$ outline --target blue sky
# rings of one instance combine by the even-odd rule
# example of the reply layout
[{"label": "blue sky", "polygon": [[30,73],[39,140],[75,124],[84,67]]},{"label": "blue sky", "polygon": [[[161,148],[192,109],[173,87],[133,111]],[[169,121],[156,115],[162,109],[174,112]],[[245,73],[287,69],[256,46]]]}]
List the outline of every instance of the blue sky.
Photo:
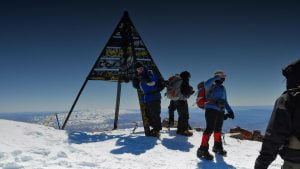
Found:
[{"label": "blue sky", "polygon": [[[300,58],[300,21],[300,4],[296,1],[267,2],[253,1],[146,1],[122,1],[112,0],[109,1],[1,1],[0,10],[0,94],[0,112],[55,111],[69,110],[84,80],[122,16],[124,10],[128,10],[132,20],[164,77],[168,78],[172,74],[186,70],[190,71],[192,75],[191,83],[195,88],[197,83],[210,78],[216,69],[223,69],[227,74],[225,85],[227,89],[229,104],[234,105],[272,105],[276,98],[285,90],[285,82],[280,70],[287,64]],[[90,81],[86,87],[76,109],[95,108],[114,108],[117,83],[101,81]],[[138,108],[136,92],[129,84],[123,84],[121,103],[121,108]],[[161,106],[166,107],[169,99],[163,98]],[[189,100],[190,107],[193,103],[194,97]]]}]

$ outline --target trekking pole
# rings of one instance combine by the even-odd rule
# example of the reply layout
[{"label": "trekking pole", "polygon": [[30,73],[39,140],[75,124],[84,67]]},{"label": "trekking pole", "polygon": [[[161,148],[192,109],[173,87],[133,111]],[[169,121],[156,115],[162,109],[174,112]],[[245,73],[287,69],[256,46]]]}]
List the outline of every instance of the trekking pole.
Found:
[{"label": "trekking pole", "polygon": [[136,132],[135,131],[138,127],[138,122],[133,122],[135,125],[132,131],[132,134]]},{"label": "trekking pole", "polygon": [[226,145],[225,138],[225,133],[222,133],[222,139],[223,137],[222,141],[223,139],[223,144]]}]

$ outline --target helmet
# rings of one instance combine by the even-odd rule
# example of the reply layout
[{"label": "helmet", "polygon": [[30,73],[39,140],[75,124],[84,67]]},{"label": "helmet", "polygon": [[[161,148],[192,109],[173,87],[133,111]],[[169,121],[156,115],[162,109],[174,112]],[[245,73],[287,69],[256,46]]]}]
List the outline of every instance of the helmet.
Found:
[{"label": "helmet", "polygon": [[226,75],[225,72],[222,70],[218,70],[213,74],[216,76],[224,77],[225,79]]}]

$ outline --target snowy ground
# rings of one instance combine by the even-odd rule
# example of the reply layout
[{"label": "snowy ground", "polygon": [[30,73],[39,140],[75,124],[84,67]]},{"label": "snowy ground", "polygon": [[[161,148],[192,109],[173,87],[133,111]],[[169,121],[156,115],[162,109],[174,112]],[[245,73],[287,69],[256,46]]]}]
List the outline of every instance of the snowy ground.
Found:
[{"label": "snowy ground", "polygon": [[[0,168],[7,169],[15,169],[24,168],[29,169],[48,168],[57,169],[72,168],[79,169],[83,168],[112,169],[168,168],[172,169],[179,168],[193,169],[197,168],[202,169],[253,169],[254,162],[262,143],[251,141],[241,141],[230,138],[226,135],[226,143],[225,147],[228,152],[228,157],[216,156],[215,160],[211,162],[203,161],[196,157],[196,151],[199,145],[202,132],[194,132],[194,136],[189,138],[176,135],[174,130],[169,131],[164,129],[160,139],[145,137],[143,133],[142,128],[138,128],[135,134],[131,134],[131,129],[123,129],[96,133],[74,132],[68,132],[40,125],[4,120],[0,120],[0,131],[1,135],[0,144]],[[279,158],[272,163],[271,169],[279,169],[282,162]]]}]

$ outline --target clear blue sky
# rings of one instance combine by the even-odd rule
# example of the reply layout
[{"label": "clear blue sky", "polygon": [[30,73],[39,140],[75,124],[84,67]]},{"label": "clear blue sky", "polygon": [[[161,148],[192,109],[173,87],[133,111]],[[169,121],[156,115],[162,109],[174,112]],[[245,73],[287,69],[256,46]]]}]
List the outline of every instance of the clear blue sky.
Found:
[{"label": "clear blue sky", "polygon": [[[139,1],[135,0],[127,1],[123,0],[97,1],[19,1],[0,1],[0,112],[52,111],[57,110],[69,110],[84,80],[120,19],[124,10],[128,10],[132,20],[164,77],[166,78],[175,73],[187,70],[192,74],[191,83],[195,88],[198,82],[210,78],[215,70],[222,69],[227,73],[226,85],[230,105],[272,105],[277,97],[283,92],[285,85],[284,79],[281,75],[281,69],[287,64],[300,58],[300,4],[296,1],[267,2],[255,1],[172,1]],[[86,87],[76,109],[93,108],[114,108],[117,83],[98,81],[90,81]],[[124,84],[122,89],[121,108],[138,108],[136,92],[129,84]],[[166,108],[168,100],[163,98],[162,106]],[[191,106],[195,97],[188,101]]]}]

